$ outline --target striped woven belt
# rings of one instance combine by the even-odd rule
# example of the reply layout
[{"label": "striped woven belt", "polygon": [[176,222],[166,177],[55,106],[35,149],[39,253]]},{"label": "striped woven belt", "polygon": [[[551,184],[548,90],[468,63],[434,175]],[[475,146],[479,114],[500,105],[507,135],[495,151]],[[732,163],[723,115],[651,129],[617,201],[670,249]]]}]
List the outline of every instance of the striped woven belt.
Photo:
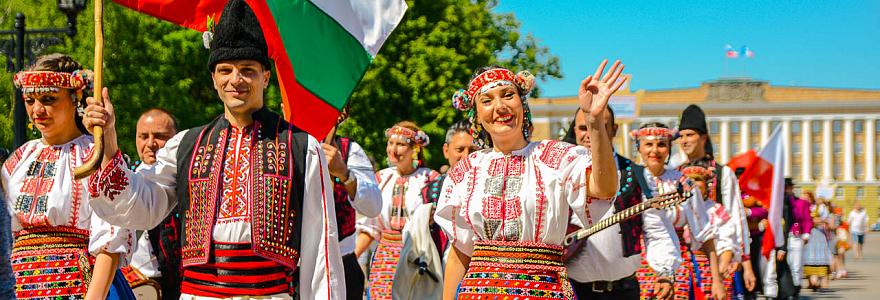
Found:
[{"label": "striped woven belt", "polygon": [[563,257],[563,246],[532,242],[490,241],[476,241],[474,251],[471,260],[471,265],[480,266],[487,266],[491,267],[496,266],[517,268],[536,269],[559,271],[564,270]]},{"label": "striped woven belt", "polygon": [[86,249],[89,241],[89,231],[87,230],[64,226],[55,226],[51,227],[37,227],[25,229],[15,232],[15,236],[13,246],[13,251],[17,252],[22,251],[27,251],[57,249]]}]

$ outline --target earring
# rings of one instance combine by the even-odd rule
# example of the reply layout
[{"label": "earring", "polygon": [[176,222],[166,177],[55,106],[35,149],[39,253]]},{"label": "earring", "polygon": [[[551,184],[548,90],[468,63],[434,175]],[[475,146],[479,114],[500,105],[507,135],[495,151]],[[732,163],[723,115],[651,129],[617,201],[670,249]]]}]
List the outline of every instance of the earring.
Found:
[{"label": "earring", "polygon": [[29,121],[27,126],[30,130],[33,136],[37,136],[37,131],[33,123]]},{"label": "earring", "polygon": [[414,169],[417,169],[420,162],[419,163],[418,156],[418,152],[420,151],[420,147],[418,146],[416,146],[412,154],[412,165]]}]

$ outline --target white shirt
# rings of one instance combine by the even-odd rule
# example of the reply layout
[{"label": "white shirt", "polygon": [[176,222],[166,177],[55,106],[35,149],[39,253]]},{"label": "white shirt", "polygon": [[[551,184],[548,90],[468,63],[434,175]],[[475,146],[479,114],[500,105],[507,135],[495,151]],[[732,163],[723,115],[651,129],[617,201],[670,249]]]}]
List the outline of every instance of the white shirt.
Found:
[{"label": "white shirt", "polygon": [[[365,152],[361,146],[352,140],[349,146],[349,155],[347,163],[351,176],[355,176],[357,183],[356,194],[353,201],[350,201],[354,209],[360,214],[369,218],[375,217],[379,215],[382,204],[382,198],[375,178],[375,174],[371,163]],[[342,255],[346,255],[354,252],[356,246],[357,232],[345,238],[340,242],[340,246]]]},{"label": "white shirt", "polygon": [[159,266],[158,261],[152,251],[152,247],[149,238],[149,233],[145,230],[138,240],[136,246],[136,248],[131,255],[130,266],[138,270],[142,274],[148,278],[152,278],[161,277],[161,273],[159,270]]},{"label": "white shirt", "polygon": [[29,141],[16,150],[3,165],[2,173],[3,198],[8,204],[13,232],[33,227],[54,226],[68,226],[89,231],[89,242],[88,249],[94,256],[103,251],[111,253],[122,253],[125,258],[134,244],[134,232],[119,226],[114,226],[94,214],[89,204],[93,201],[87,191],[87,185],[91,177],[78,180],[73,179],[73,169],[81,165],[93,146],[92,136],[82,135],[65,144],[54,146],[47,145],[40,140]]},{"label": "white shirt", "polygon": [[[613,281],[632,275],[641,267],[641,255],[635,255],[628,257],[623,257],[623,248],[619,223],[590,236],[583,246],[566,264],[569,276],[578,282]],[[674,230],[664,211],[651,208],[641,214],[642,226],[646,256],[649,266],[659,273],[671,273],[678,268],[681,263],[681,257],[677,238]],[[608,201],[593,201],[588,206],[593,216],[602,216],[594,222],[597,222],[610,217],[616,212],[613,203]],[[622,174],[618,170],[618,177]]]},{"label": "white shirt", "polygon": [[[382,170],[377,173],[382,200],[381,212],[378,216],[371,218],[364,218],[360,220],[357,227],[360,231],[371,235],[374,239],[380,240],[382,230],[391,230],[402,231],[405,221],[411,217],[418,207],[422,205],[424,201],[421,195],[422,189],[440,174],[428,168],[419,168],[409,175],[401,176],[395,167],[390,167]],[[404,210],[399,210],[395,209],[394,200],[396,196],[403,197]],[[396,195],[396,189],[403,188],[402,194]]]},{"label": "white shirt", "polygon": [[[302,222],[299,267],[300,272],[299,295],[302,299],[345,299],[345,287],[335,216],[335,208],[332,202],[332,181],[330,181],[324,154],[320,144],[314,137],[309,136],[305,158],[304,199],[302,215],[310,216]],[[156,164],[135,173],[121,166],[110,165],[100,173],[113,172],[114,168],[119,168],[123,172],[127,182],[113,199],[103,193],[91,203],[98,215],[107,218],[108,222],[129,228],[145,230],[155,227],[174,209],[178,202],[176,193],[177,163],[177,153],[179,144],[187,131],[182,131],[169,140],[163,148],[158,151]],[[244,236],[231,231],[226,233],[227,241],[243,240]],[[217,237],[224,232],[215,227],[213,236]]]},{"label": "white shirt", "polygon": [[720,226],[719,233],[720,237],[715,241],[716,245],[716,252],[721,253],[728,250],[733,252],[733,261],[738,262],[742,261],[743,255],[750,255],[750,240],[747,217],[743,203],[739,186],[738,180],[732,169],[727,166],[723,166],[722,170],[721,191],[721,203],[731,220]]},{"label": "white shirt", "polygon": [[447,174],[435,216],[435,222],[448,233],[457,249],[467,255],[472,255],[475,241],[486,240],[529,241],[561,246],[569,221],[569,210],[573,211],[574,216],[580,224],[588,224],[586,211],[588,171],[591,167],[591,156],[588,149],[558,141],[545,140],[541,142],[532,142],[521,149],[513,151],[508,155],[489,149],[472,153],[457,163]]},{"label": "white shirt", "polygon": [[865,209],[860,210],[862,211],[853,210],[849,213],[847,222],[849,223],[849,228],[851,233],[863,234],[867,231],[868,217]]}]

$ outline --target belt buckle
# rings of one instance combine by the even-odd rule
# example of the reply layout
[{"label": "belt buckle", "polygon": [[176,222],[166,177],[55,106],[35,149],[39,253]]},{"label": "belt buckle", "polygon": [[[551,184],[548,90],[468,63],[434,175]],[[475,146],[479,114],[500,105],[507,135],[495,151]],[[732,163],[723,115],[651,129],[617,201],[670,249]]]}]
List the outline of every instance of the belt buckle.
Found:
[{"label": "belt buckle", "polygon": [[[609,281],[595,281],[597,282],[592,282],[592,291],[595,293],[602,293],[611,292],[613,289],[613,282]],[[598,288],[598,287],[602,287],[603,288]]]}]

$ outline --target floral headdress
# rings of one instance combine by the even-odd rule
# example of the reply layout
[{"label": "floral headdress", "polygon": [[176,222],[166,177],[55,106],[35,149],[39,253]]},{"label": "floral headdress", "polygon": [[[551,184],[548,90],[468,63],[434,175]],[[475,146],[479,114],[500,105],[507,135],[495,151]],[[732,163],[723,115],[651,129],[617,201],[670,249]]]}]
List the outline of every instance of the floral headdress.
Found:
[{"label": "floral headdress", "polygon": [[395,125],[384,132],[387,139],[399,139],[413,145],[413,149],[412,160],[413,168],[417,168],[420,164],[420,160],[418,159],[418,155],[422,147],[427,147],[430,143],[430,137],[423,131],[417,131],[404,127]]},{"label": "floral headdress", "polygon": [[498,86],[515,86],[520,94],[524,111],[525,121],[523,125],[523,133],[527,141],[530,136],[532,124],[531,119],[531,115],[527,100],[535,86],[535,76],[528,71],[521,71],[515,74],[511,70],[499,67],[497,68],[491,68],[482,72],[473,78],[468,84],[467,89],[460,89],[453,94],[452,101],[452,106],[461,111],[467,112],[468,117],[471,122],[471,133],[474,138],[474,143],[483,148],[492,146],[491,140],[483,130],[481,125],[476,119],[476,114],[474,108],[474,101],[481,95]]},{"label": "floral headdress", "polygon": [[683,168],[681,172],[687,177],[693,180],[702,181],[706,181],[710,179],[714,176],[714,170],[698,165],[691,165]]}]

